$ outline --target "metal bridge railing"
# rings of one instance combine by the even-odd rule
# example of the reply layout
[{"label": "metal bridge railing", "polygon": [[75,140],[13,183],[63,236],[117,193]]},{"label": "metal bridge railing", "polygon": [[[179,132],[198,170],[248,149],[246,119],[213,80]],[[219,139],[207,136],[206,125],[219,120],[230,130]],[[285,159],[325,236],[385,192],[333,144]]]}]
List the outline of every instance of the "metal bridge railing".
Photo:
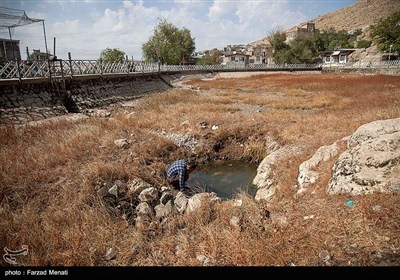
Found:
[{"label": "metal bridge railing", "polygon": [[44,77],[70,77],[82,75],[126,74],[137,73],[146,73],[192,71],[196,70],[215,71],[241,71],[262,70],[266,71],[271,70],[280,70],[284,71],[295,70],[317,70],[323,67],[354,68],[400,68],[400,60],[379,62],[374,63],[356,62],[335,65],[331,64],[256,64],[245,65],[244,63],[231,63],[224,65],[161,65],[154,63],[125,61],[121,63],[105,63],[100,60],[67,60],[43,61],[30,61],[26,60],[19,62],[19,70],[16,61],[7,61],[4,65],[0,65],[0,80],[11,79],[19,79]]}]

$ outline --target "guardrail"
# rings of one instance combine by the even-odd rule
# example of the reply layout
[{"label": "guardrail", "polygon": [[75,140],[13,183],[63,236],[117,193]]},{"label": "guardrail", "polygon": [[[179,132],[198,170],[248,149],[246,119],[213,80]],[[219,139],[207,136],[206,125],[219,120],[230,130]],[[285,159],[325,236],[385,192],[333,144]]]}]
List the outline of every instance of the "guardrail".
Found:
[{"label": "guardrail", "polygon": [[245,65],[242,63],[232,63],[225,65],[163,65],[156,63],[139,62],[125,61],[121,63],[104,63],[99,60],[72,60],[38,61],[26,61],[19,61],[18,66],[15,61],[9,61],[4,65],[0,65],[0,80],[9,79],[20,79],[46,77],[71,77],[81,75],[90,75],[119,74],[170,72],[193,71],[226,71],[277,70],[316,70],[321,69],[321,64],[263,64]]},{"label": "guardrail", "polygon": [[392,68],[397,69],[395,68],[400,68],[400,60],[392,60],[390,61],[370,62],[363,62],[359,61],[355,62],[339,63],[325,63],[321,66],[324,68],[344,68],[348,69],[361,68],[359,69],[366,68],[380,69],[387,68]]},{"label": "guardrail", "polygon": [[354,62],[342,64],[331,64],[327,63],[323,64],[256,64],[245,65],[244,63],[230,63],[226,65],[161,65],[154,63],[125,61],[121,63],[104,63],[99,60],[60,60],[51,61],[19,61],[18,65],[15,61],[9,61],[4,65],[0,65],[0,80],[11,79],[17,79],[55,77],[70,77],[82,75],[126,74],[139,73],[153,73],[191,71],[252,71],[256,70],[265,71],[275,71],[280,70],[285,71],[308,70],[320,70],[323,68],[344,68],[348,69],[361,68],[400,68],[400,60],[376,62]]}]

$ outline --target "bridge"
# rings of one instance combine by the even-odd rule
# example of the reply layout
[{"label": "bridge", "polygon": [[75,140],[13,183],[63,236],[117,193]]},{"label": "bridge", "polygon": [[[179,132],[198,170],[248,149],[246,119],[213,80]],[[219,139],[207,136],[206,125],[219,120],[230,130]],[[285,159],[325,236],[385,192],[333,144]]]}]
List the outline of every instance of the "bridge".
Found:
[{"label": "bridge", "polygon": [[319,64],[286,64],[282,65],[272,64],[246,65],[240,64],[218,65],[161,65],[157,63],[150,63],[126,61],[122,63],[103,63],[99,60],[57,60],[44,62],[32,61],[20,61],[18,66],[15,62],[10,61],[0,67],[0,125],[21,123],[74,113],[87,113],[96,108],[115,103],[130,101],[153,92],[160,92],[171,88],[170,82],[184,75],[193,74],[202,74],[222,72],[253,71],[265,72],[278,71],[292,72],[321,71],[389,71],[400,74],[400,61],[376,64],[349,64],[337,66],[323,66]]}]

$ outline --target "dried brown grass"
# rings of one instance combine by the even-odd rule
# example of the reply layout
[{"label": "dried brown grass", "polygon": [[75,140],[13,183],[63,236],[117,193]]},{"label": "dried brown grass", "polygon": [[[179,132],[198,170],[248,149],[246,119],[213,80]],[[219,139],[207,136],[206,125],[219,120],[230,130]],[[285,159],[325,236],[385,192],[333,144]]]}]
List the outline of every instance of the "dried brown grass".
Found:
[{"label": "dried brown grass", "polygon": [[[355,197],[354,207],[345,206],[347,195],[329,196],[325,192],[333,160],[320,167],[326,171],[313,191],[300,198],[294,198],[297,173],[299,164],[310,157],[318,147],[329,144],[352,133],[360,125],[379,119],[396,118],[400,116],[400,81],[398,77],[386,76],[332,75],[297,75],[271,74],[244,78],[208,80],[195,80],[187,82],[201,91],[174,90],[145,97],[133,108],[115,111],[112,120],[93,118],[75,123],[61,122],[35,126],[8,126],[0,128],[0,190],[1,196],[0,221],[0,244],[17,250],[23,244],[29,245],[29,255],[17,258],[22,265],[203,265],[198,259],[199,255],[206,256],[209,265],[325,265],[317,255],[323,250],[327,250],[332,258],[328,265],[375,265],[381,262],[399,263],[400,236],[398,231],[400,211],[399,195],[379,194]],[[153,133],[163,131],[194,135],[199,139],[198,158],[205,161],[213,158],[240,159],[259,162],[266,154],[267,138],[271,137],[281,145],[302,146],[302,152],[280,163],[275,170],[279,187],[274,204],[263,205],[242,194],[243,207],[236,207],[230,202],[219,203],[214,209],[207,207],[190,215],[172,217],[165,225],[156,227],[156,236],[149,236],[147,231],[134,228],[118,215],[111,215],[96,194],[96,186],[100,183],[112,184],[116,179],[127,183],[134,178],[141,178],[157,186],[163,185],[162,172],[170,161],[191,155],[190,151],[177,147],[173,142]],[[125,138],[132,142],[129,148],[123,150],[114,145],[114,139]],[[106,261],[104,255],[111,246],[117,253],[116,260]],[[233,226],[230,219],[234,216],[240,218],[240,227]],[[208,129],[199,128],[198,122],[208,122]],[[268,219],[263,213],[266,206],[272,216]],[[220,127],[216,130],[210,130],[212,123]],[[371,210],[378,205],[381,211]],[[315,218],[303,219],[312,214]],[[376,257],[378,251],[382,258]]]}]

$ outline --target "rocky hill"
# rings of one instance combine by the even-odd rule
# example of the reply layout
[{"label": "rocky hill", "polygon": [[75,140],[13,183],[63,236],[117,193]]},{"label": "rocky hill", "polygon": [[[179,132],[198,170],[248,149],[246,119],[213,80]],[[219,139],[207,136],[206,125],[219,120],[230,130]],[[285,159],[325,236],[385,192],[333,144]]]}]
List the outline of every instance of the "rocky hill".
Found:
[{"label": "rocky hill", "polygon": [[[341,9],[318,17],[308,21],[315,23],[315,28],[322,30],[332,27],[336,30],[341,30],[343,29],[348,31],[358,29],[368,30],[369,25],[376,23],[379,19],[387,17],[393,13],[400,10],[400,0],[359,0],[358,2]],[[253,45],[261,44],[268,42],[267,38],[262,39],[251,43]],[[295,30],[299,27],[303,27],[307,23],[305,22],[285,31],[289,32]]]}]

